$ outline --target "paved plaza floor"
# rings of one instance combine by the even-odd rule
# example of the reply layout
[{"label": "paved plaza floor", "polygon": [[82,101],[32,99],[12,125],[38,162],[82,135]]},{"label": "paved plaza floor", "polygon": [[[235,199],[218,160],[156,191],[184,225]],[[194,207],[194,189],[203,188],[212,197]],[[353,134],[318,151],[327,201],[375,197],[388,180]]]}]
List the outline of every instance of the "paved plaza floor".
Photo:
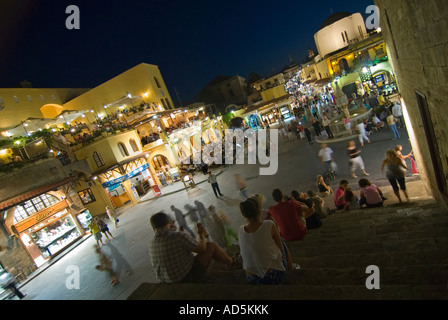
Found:
[{"label": "paved plaza floor", "polygon": [[[316,143],[309,145],[305,139],[289,142],[279,142],[279,159],[278,172],[272,176],[259,176],[259,165],[239,165],[221,166],[213,170],[218,174],[218,182],[225,197],[216,199],[209,184],[200,172],[195,177],[197,188],[186,191],[182,183],[162,188],[162,195],[155,198],[149,196],[142,198],[138,205],[127,207],[121,210],[119,228],[115,229],[111,223],[109,226],[115,238],[103,247],[106,252],[114,256],[120,268],[121,283],[114,287],[110,286],[108,275],[95,269],[98,259],[94,249],[96,240],[88,236],[73,249],[43,270],[39,270],[26,281],[21,284],[20,290],[27,295],[25,300],[124,300],[143,282],[157,282],[151,266],[148,248],[148,244],[154,233],[149,224],[150,215],[162,210],[171,214],[170,206],[174,205],[185,213],[184,205],[199,200],[207,207],[213,204],[218,210],[223,209],[230,217],[236,230],[244,222],[238,208],[239,203],[243,198],[236,186],[234,174],[238,173],[247,181],[249,194],[262,193],[266,198],[266,208],[274,204],[271,195],[273,189],[278,188],[289,194],[293,189],[304,193],[308,190],[316,190],[316,175],[322,173],[323,168],[317,155],[320,145]],[[411,152],[407,132],[403,129],[399,129],[402,138],[397,141],[392,141],[392,133],[386,128],[370,136],[372,143],[365,145],[361,154],[364,160],[369,180],[385,188],[389,188],[385,175],[381,170],[381,164],[386,150],[393,147],[398,143],[402,145],[404,154]],[[341,141],[328,145],[334,150],[335,158],[339,168],[338,175],[332,186],[335,190],[340,179],[348,179],[353,190],[358,190],[357,180],[350,178],[350,170],[345,149],[346,141]],[[422,189],[419,194],[410,194],[411,199],[426,195]],[[333,206],[332,198],[326,198],[326,205]],[[418,180],[418,177],[411,177],[408,169],[408,181]],[[391,198],[390,202],[397,201]]]}]

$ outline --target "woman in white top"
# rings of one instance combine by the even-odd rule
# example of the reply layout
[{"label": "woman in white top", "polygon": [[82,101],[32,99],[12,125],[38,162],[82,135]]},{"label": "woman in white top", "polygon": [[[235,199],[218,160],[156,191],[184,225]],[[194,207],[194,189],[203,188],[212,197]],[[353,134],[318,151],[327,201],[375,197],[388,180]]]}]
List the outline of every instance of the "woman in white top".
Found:
[{"label": "woman in white top", "polygon": [[270,220],[261,220],[262,213],[259,209],[258,199],[253,196],[240,204],[240,209],[243,216],[247,219],[248,223],[241,227],[239,234],[239,243],[241,255],[243,262],[243,269],[245,270],[247,279],[253,284],[279,284],[285,279],[287,268],[291,269],[295,267],[292,263],[289,251],[284,243],[281,239],[278,229],[274,222]]}]

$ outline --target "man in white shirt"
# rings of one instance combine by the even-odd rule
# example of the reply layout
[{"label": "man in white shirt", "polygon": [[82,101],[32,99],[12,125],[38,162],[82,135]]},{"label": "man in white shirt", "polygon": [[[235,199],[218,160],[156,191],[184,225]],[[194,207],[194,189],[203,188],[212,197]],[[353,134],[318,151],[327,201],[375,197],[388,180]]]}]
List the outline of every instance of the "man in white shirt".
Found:
[{"label": "man in white shirt", "polygon": [[318,154],[322,164],[324,164],[326,172],[327,171],[329,171],[331,166],[331,162],[333,161],[333,150],[326,145],[328,144],[323,144],[321,145],[321,149]]},{"label": "man in white shirt", "polygon": [[219,193],[219,196],[223,196],[223,195],[220,190],[219,187],[216,177],[212,172],[209,172],[208,184],[209,183],[211,183],[212,188],[214,193],[217,199],[218,197],[219,199],[218,195]]},{"label": "man in white shirt", "polygon": [[399,128],[401,128],[405,126],[404,118],[403,116],[401,104],[398,100],[392,108],[392,113],[394,117],[398,119],[398,123],[397,124]]},{"label": "man in white shirt", "polygon": [[365,123],[364,122],[360,120],[356,127],[356,128],[358,132],[358,137],[362,148],[364,144],[364,140],[368,142],[370,145],[370,141],[367,136],[366,131]]}]

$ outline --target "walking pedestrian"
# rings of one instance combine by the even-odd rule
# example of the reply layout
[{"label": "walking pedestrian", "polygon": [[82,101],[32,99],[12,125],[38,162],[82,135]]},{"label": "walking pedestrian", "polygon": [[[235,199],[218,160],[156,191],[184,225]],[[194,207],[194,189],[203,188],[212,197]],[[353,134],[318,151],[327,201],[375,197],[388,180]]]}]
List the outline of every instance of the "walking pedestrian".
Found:
[{"label": "walking pedestrian", "polygon": [[361,147],[365,146],[364,145],[364,140],[368,142],[370,144],[371,142],[367,135],[366,131],[366,127],[365,123],[361,120],[359,120],[357,126],[356,125],[356,129],[358,132],[358,136],[360,143]]},{"label": "walking pedestrian", "polygon": [[324,175],[327,175],[331,168],[331,163],[333,160],[333,150],[330,148],[329,148],[327,144],[322,144],[319,152],[318,155],[320,159],[321,164],[325,165],[324,166],[325,172],[324,170]]},{"label": "walking pedestrian", "polygon": [[209,172],[208,183],[212,184],[211,185],[216,198],[220,198],[218,196],[219,193],[219,196],[224,196],[221,192],[218,184],[216,175],[214,175],[211,171]]},{"label": "walking pedestrian", "polygon": [[390,111],[387,111],[387,114],[386,121],[389,127],[393,134],[393,140],[395,140],[400,139],[400,135],[398,131],[396,122],[398,121],[396,119]]},{"label": "walking pedestrian", "polygon": [[237,186],[237,188],[241,193],[244,199],[244,200],[248,198],[247,184],[245,180],[238,174],[235,174],[235,178]]},{"label": "walking pedestrian", "polygon": [[321,129],[320,122],[318,120],[314,119],[312,121],[312,125],[314,129],[316,136],[319,137],[321,136]]},{"label": "walking pedestrian", "polygon": [[218,214],[219,218],[222,222],[222,223],[224,230],[224,236],[226,243],[226,247],[228,247],[232,245],[232,238],[238,242],[238,235],[234,229],[232,227],[232,223],[229,216],[222,210],[220,210]]},{"label": "walking pedestrian", "polygon": [[307,140],[310,145],[313,144],[311,136],[311,132],[309,127],[307,124],[304,129],[304,130]]},{"label": "walking pedestrian", "polygon": [[213,227],[209,229],[207,229],[209,234],[212,237],[213,241],[223,248],[227,246],[227,242],[226,240],[224,224],[220,216],[216,211],[216,207],[212,205],[208,207],[209,212],[214,223]]},{"label": "walking pedestrian", "polygon": [[195,235],[188,225],[185,217],[182,211],[178,209],[173,205],[171,205],[171,210],[174,212],[176,220],[179,226],[179,228],[181,228],[187,232],[193,237],[195,237]]},{"label": "walking pedestrian", "polygon": [[16,284],[16,280],[6,269],[2,269],[1,271],[0,269],[0,286],[5,290],[9,290],[12,292],[13,296],[17,296],[19,299],[23,299],[26,295],[21,292],[17,287]]},{"label": "walking pedestrian", "polygon": [[405,127],[405,122],[403,114],[402,107],[400,101],[397,101],[392,108],[392,113],[394,117],[398,120],[397,123],[398,127],[401,128]]},{"label": "walking pedestrian", "polygon": [[108,206],[105,207],[106,213],[108,217],[113,223],[116,229],[117,227],[118,229],[118,225],[119,219],[118,219],[116,214],[115,211]]},{"label": "walking pedestrian", "polygon": [[119,280],[117,274],[113,268],[112,263],[109,257],[108,257],[103,253],[99,247],[96,247],[96,252],[99,258],[99,263],[95,268],[100,271],[104,271],[108,273],[111,279],[110,283],[111,283],[112,286],[119,284]]},{"label": "walking pedestrian", "polygon": [[111,241],[111,239],[109,238],[109,234],[111,238],[114,239],[113,235],[111,234],[107,225],[104,220],[103,221],[100,217],[96,217],[93,219],[96,219],[96,222],[101,232],[106,235],[107,240]]},{"label": "walking pedestrian", "polygon": [[350,119],[349,117],[345,117],[344,120],[344,124],[347,131],[349,135],[352,135],[351,124]]},{"label": "walking pedestrian", "polygon": [[200,220],[199,215],[196,208],[189,204],[185,204],[184,208],[188,211],[187,212],[184,216],[188,216],[191,222],[191,223],[196,225]]},{"label": "walking pedestrian", "polygon": [[352,140],[347,143],[347,153],[349,157],[349,164],[350,162],[351,172],[352,178],[357,178],[356,174],[355,174],[357,169],[360,168],[363,173],[366,177],[370,175],[365,171],[365,168],[363,160],[360,154],[361,152],[356,146],[356,142]]},{"label": "walking pedestrian", "polygon": [[406,188],[405,179],[405,174],[403,169],[407,169],[407,167],[400,158],[397,154],[395,150],[391,149],[388,149],[385,154],[385,158],[382,163],[382,171],[386,170],[386,176],[393,189],[394,193],[398,199],[401,205],[402,201],[399,190],[401,189],[405,196],[408,202],[409,198]]},{"label": "walking pedestrian", "polygon": [[88,226],[88,230],[89,228],[91,232],[95,239],[97,243],[98,248],[100,248],[100,244],[103,245],[101,231],[95,219],[96,218],[92,218]]},{"label": "walking pedestrian", "polygon": [[334,136],[330,127],[330,121],[327,115],[325,114],[324,113],[322,121],[322,125],[323,125],[329,139],[333,139],[334,137]]}]

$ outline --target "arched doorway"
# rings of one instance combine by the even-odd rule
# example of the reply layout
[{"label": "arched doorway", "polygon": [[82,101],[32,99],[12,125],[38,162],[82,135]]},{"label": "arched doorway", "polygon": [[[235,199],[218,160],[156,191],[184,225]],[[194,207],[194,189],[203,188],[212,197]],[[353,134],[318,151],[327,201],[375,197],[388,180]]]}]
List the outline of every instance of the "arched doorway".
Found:
[{"label": "arched doorway", "polygon": [[171,168],[171,166],[169,160],[163,155],[159,154],[155,156],[154,156],[152,160],[154,168],[156,172],[165,170]]}]

